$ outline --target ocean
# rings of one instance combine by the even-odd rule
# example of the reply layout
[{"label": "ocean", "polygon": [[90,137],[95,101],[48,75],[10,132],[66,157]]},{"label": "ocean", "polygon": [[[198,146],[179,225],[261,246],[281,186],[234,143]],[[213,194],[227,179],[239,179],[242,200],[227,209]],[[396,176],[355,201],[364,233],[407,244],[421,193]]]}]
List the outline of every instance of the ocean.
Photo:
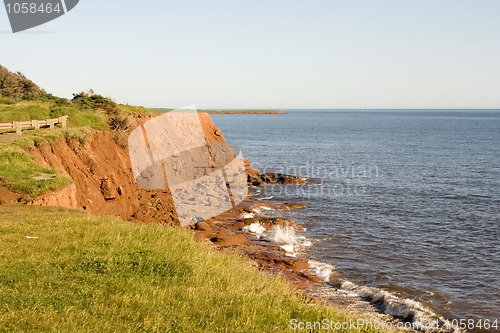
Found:
[{"label": "ocean", "polygon": [[479,323],[500,321],[500,112],[475,110],[416,110],[410,111],[380,110],[291,110],[283,115],[213,115],[213,119],[229,143],[238,148],[260,170],[289,173],[309,178],[309,186],[271,186],[261,189],[260,197],[271,197],[275,200],[305,202],[309,208],[290,213],[292,218],[308,228],[304,235],[314,244],[307,250],[307,255],[315,260],[335,266],[343,281],[387,291],[402,298],[419,302],[447,319],[471,319]]}]

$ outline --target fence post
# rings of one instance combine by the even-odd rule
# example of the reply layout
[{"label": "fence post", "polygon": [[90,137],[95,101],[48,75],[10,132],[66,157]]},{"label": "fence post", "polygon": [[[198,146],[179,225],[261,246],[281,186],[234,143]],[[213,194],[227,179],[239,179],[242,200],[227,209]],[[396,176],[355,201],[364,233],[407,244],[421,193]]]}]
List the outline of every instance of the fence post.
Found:
[{"label": "fence post", "polygon": [[19,122],[14,122],[14,128],[16,129],[16,133],[17,135],[21,135],[22,133],[21,123]]},{"label": "fence post", "polygon": [[22,131],[23,127],[29,128],[33,127],[38,131],[42,125],[44,126],[49,125],[51,130],[55,129],[55,124],[61,124],[62,128],[66,129],[67,125],[67,119],[70,117],[66,115],[61,117],[53,119],[39,120],[23,121],[25,122],[16,121],[5,123],[0,124],[0,129],[15,129],[17,135],[22,135]]},{"label": "fence post", "polygon": [[67,125],[66,120],[67,122],[67,116],[63,116],[59,118],[59,120],[61,123],[62,124],[62,128],[65,129]]}]

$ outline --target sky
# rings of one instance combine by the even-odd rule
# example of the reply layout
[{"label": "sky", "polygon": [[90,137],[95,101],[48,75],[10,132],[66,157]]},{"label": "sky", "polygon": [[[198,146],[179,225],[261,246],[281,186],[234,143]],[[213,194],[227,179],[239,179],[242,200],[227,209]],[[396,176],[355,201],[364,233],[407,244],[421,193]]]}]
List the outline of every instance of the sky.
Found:
[{"label": "sky", "polygon": [[432,108],[500,108],[500,1],[494,0],[213,0],[158,0],[140,1],[80,0],[79,4],[64,16],[28,31],[15,34],[11,32],[5,8],[0,7],[0,64],[12,70],[21,72],[54,95],[71,98],[73,93],[92,89],[119,102],[150,107],[178,107],[195,104],[200,108]]}]

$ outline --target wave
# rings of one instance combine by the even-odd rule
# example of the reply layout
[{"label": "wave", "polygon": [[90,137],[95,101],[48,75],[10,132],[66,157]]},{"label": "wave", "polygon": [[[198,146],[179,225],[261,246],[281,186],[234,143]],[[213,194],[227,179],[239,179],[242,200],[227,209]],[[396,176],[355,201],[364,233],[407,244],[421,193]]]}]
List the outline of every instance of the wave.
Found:
[{"label": "wave", "polygon": [[[327,283],[329,287],[345,295],[357,297],[362,302],[368,302],[377,309],[380,313],[389,315],[405,323],[411,323],[411,328],[418,331],[427,332],[464,332],[458,328],[454,326],[447,320],[419,302],[408,298],[404,298],[382,289],[373,287],[358,285],[350,281],[346,280],[340,278],[340,274],[333,265],[313,260],[308,260],[309,268],[315,275]],[[257,238],[266,237],[271,241],[280,244],[282,249],[290,256],[295,256],[306,248],[313,244],[302,236],[297,236],[297,232],[293,227],[287,226],[275,226],[271,230],[267,230],[260,223],[256,222],[244,227],[243,231],[254,234]]]},{"label": "wave", "polygon": [[256,235],[256,236],[259,240],[265,232],[266,230],[264,226],[257,222],[256,222],[242,228],[243,231],[251,233]]},{"label": "wave", "polygon": [[258,198],[256,199],[260,201],[263,200],[270,200],[274,198],[274,196],[268,196],[264,197]]},{"label": "wave", "polygon": [[287,226],[283,227],[279,226],[275,226],[271,232],[271,240],[276,243],[284,245],[280,246],[290,255],[294,256],[301,251],[306,247],[312,246],[312,243],[303,236],[297,236],[296,231],[293,227]]},{"label": "wave", "polygon": [[346,295],[358,297],[363,301],[368,302],[376,308],[381,313],[389,315],[405,323],[411,323],[412,329],[425,332],[464,332],[457,327],[454,326],[447,320],[419,302],[411,299],[400,297],[392,293],[379,288],[358,285],[350,281],[339,279],[339,273],[335,271],[335,266],[317,261],[309,260],[309,267],[313,270],[315,274],[333,288]]}]

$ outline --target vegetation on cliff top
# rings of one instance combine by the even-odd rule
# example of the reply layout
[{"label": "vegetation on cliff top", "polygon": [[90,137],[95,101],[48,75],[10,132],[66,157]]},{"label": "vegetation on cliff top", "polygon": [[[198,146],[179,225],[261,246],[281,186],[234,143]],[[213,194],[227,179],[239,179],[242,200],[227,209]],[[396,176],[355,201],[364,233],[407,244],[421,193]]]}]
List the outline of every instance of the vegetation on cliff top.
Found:
[{"label": "vegetation on cliff top", "polygon": [[148,110],[142,107],[118,104],[111,99],[100,95],[91,90],[73,94],[72,100],[56,97],[47,93],[21,73],[13,73],[0,65],[0,123],[7,123],[17,121],[44,120],[69,115],[67,129],[56,128],[53,132],[46,129],[34,130],[23,130],[23,136],[17,136],[14,129],[4,130],[0,134],[0,186],[18,194],[22,199],[27,200],[67,185],[71,181],[54,169],[41,168],[22,148],[62,138],[70,139],[75,138],[84,142],[87,133],[93,130],[113,130],[117,132],[126,130],[130,127],[133,117],[151,114]]},{"label": "vegetation on cliff top", "polygon": [[144,225],[134,224],[110,217],[93,217],[81,211],[44,207],[0,205],[0,328],[0,332],[218,332],[291,332],[289,321],[297,317],[304,321],[320,321],[325,318],[342,322],[350,320],[334,308],[311,306],[284,279],[265,275],[249,264],[248,259],[225,253],[216,253],[205,245],[194,240],[192,234],[182,229],[165,227],[161,225]]},{"label": "vegetation on cliff top", "polygon": [[0,102],[6,103],[4,102],[10,103],[24,99],[25,100],[29,100],[43,98],[49,95],[33,82],[25,77],[22,73],[18,72],[14,73],[0,65]]},{"label": "vegetation on cliff top", "polygon": [[64,115],[69,115],[68,126],[73,127],[86,127],[97,130],[121,130],[126,129],[129,115],[146,115],[150,112],[143,107],[118,104],[111,99],[100,95],[91,90],[74,94],[71,100],[54,96],[46,92],[19,72],[13,73],[0,65],[0,123],[4,122],[38,120],[58,117]]}]

